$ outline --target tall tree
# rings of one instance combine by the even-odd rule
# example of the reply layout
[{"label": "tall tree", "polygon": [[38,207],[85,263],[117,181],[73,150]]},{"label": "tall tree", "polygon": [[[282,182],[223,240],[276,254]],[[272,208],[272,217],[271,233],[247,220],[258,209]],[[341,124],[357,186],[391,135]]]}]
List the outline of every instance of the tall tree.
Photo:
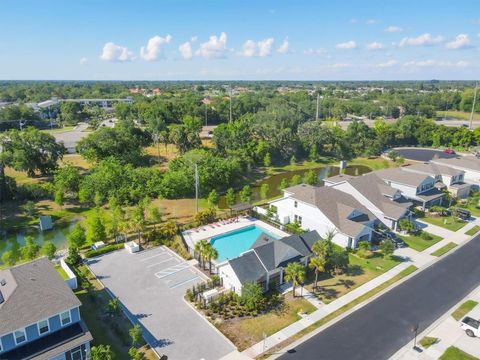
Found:
[{"label": "tall tree", "polygon": [[303,283],[306,274],[305,267],[301,264],[297,262],[290,262],[285,269],[284,277],[287,282],[292,281],[293,289],[293,297],[295,297],[296,296],[295,291],[296,287],[299,283]]}]

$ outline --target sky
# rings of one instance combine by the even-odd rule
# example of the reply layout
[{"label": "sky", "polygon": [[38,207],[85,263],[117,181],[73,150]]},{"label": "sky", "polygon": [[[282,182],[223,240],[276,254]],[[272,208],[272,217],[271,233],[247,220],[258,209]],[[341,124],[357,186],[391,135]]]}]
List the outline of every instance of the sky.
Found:
[{"label": "sky", "polygon": [[345,0],[341,1],[321,0],[235,0],[137,0],[133,1],[63,0],[0,0],[0,79],[7,80],[427,80],[480,80],[480,0]]}]

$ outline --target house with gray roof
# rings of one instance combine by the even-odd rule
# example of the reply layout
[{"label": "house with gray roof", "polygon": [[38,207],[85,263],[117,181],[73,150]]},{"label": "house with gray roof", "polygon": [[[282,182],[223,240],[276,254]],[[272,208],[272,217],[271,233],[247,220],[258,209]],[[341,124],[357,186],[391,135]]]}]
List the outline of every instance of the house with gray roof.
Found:
[{"label": "house with gray roof", "polygon": [[375,171],[374,173],[388,185],[399,190],[403,196],[411,201],[416,205],[420,206],[424,209],[428,208],[434,205],[441,205],[443,200],[444,194],[441,190],[434,186],[436,182],[433,176],[422,173],[410,171],[405,171],[400,168],[394,168]]},{"label": "house with gray roof", "polygon": [[307,266],[309,257],[313,256],[312,247],[315,242],[321,239],[319,235],[316,231],[310,231],[300,235],[292,235],[277,240],[261,234],[250,249],[234,259],[228,260],[217,267],[218,273],[222,280],[224,288],[235,292],[240,295],[244,284],[251,283],[257,283],[261,285],[264,291],[283,283],[283,275],[285,267],[292,262],[300,262]]},{"label": "house with gray roof", "polygon": [[464,171],[464,176],[465,182],[469,183],[473,185],[477,188],[480,187],[480,159],[473,156],[460,156],[462,157],[448,158],[433,158],[429,163],[445,166],[457,170]]},{"label": "house with gray roof", "polygon": [[5,269],[0,271],[0,359],[56,359],[86,359],[89,352],[92,336],[81,319],[79,308],[81,303],[57,272],[51,262],[46,257],[31,262]]},{"label": "house with gray roof", "polygon": [[372,212],[354,197],[347,193],[328,186],[320,187],[303,184],[285,188],[283,198],[271,201],[268,205],[276,211],[278,221],[282,224],[297,223],[304,229],[315,230],[323,237],[332,231],[334,235],[333,242],[345,248],[355,248],[360,241],[370,241],[374,225],[378,220]]},{"label": "house with gray roof", "polygon": [[376,218],[389,228],[395,230],[397,229],[399,221],[404,218],[409,218],[412,203],[405,198],[399,190],[386,184],[375,172],[355,177],[349,176],[345,178],[338,176],[331,177],[324,180],[325,185],[344,192],[352,196],[374,214]]}]

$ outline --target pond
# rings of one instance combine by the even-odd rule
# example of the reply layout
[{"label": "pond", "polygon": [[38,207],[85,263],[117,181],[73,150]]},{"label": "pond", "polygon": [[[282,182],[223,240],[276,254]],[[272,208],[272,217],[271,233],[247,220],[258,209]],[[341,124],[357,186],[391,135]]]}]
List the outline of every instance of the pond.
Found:
[{"label": "pond", "polygon": [[[323,182],[322,180],[328,177],[338,175],[340,172],[340,168],[336,166],[321,166],[321,167],[310,169],[305,169],[292,171],[288,171],[273,175],[258,182],[252,187],[252,202],[260,201],[260,187],[265,183],[269,185],[269,190],[266,197],[269,199],[280,196],[283,192],[280,189],[280,184],[284,178],[289,184],[293,176],[299,175],[303,178],[304,174],[311,170],[315,171],[318,175],[320,181],[318,185],[323,186]],[[372,171],[369,167],[361,165],[346,166],[348,167],[344,170],[346,174],[355,176],[362,175]],[[224,209],[228,207],[224,196],[220,197],[219,207]],[[237,199],[238,203],[241,200]]]},{"label": "pond", "polygon": [[32,228],[23,230],[16,233],[8,233],[4,238],[0,238],[0,265],[1,263],[1,257],[3,253],[12,248],[15,243],[22,247],[25,243],[25,237],[29,236],[33,237],[38,245],[42,246],[45,241],[52,241],[58,249],[67,248],[67,242],[66,237],[77,221],[74,220],[70,222],[57,225],[54,222],[54,229],[42,232],[37,228]]}]

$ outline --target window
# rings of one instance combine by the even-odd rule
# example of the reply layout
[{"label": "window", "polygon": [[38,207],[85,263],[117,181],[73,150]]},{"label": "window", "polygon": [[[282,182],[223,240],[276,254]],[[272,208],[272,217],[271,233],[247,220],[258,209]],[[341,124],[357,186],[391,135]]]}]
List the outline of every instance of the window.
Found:
[{"label": "window", "polygon": [[0,352],[4,351],[3,350],[1,338],[0,339]]},{"label": "window", "polygon": [[297,215],[294,215],[294,222],[301,226],[302,224],[302,217]]},{"label": "window", "polygon": [[297,208],[298,206],[298,205],[297,201],[294,201],[294,207]]},{"label": "window", "polygon": [[15,330],[14,335],[16,345],[18,345],[26,341],[26,336],[25,331],[24,329],[20,329],[16,331]]},{"label": "window", "polygon": [[39,322],[38,323],[38,330],[40,335],[44,334],[49,332],[49,325],[48,318],[47,320],[43,320]]},{"label": "window", "polygon": [[61,312],[60,317],[62,326],[64,326],[70,323],[71,322],[71,318],[70,311],[67,311],[62,313]]}]

